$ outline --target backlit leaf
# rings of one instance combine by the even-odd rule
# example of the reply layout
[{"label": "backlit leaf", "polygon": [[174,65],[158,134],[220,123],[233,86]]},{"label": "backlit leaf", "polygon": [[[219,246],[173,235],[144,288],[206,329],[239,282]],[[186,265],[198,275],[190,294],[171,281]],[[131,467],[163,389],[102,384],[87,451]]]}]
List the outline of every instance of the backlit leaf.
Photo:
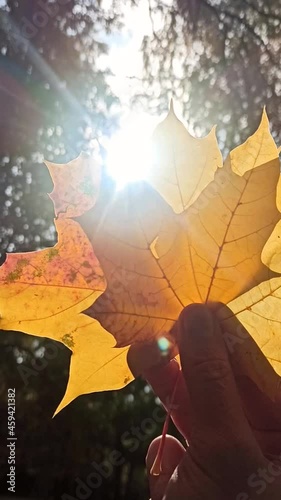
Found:
[{"label": "backlit leaf", "polygon": [[[9,254],[0,271],[0,295],[1,329],[17,330],[36,335],[50,337],[61,341],[61,332],[64,328],[60,314],[64,313],[68,314],[82,311],[86,305],[92,303],[105,289],[106,284],[100,265],[86,236],[77,222],[65,219],[57,219],[56,224],[58,235],[58,243],[54,247],[37,252],[33,252],[22,254]],[[50,330],[50,321],[55,330]]]},{"label": "backlit leaf", "polygon": [[[47,164],[54,182],[54,189],[50,196],[55,204],[58,243],[52,248],[30,253],[9,255],[0,272],[0,327],[51,338],[60,341],[72,350],[69,382],[58,412],[80,394],[123,387],[133,379],[127,360],[128,352],[133,360],[139,351],[147,359],[137,359],[137,372],[163,355],[160,347],[168,344],[167,353],[173,356],[177,353],[176,320],[184,307],[194,302],[217,303],[216,310],[228,347],[237,349],[237,365],[246,358],[247,374],[274,399],[281,374],[280,314],[281,278],[277,274],[281,271],[280,174],[278,150],[271,136],[265,110],[258,130],[246,142],[232,151],[223,166],[214,131],[201,140],[190,135],[171,109],[167,118],[158,126],[152,139],[157,157],[148,184],[142,183],[114,193],[104,178],[102,184],[99,166],[83,154],[66,165]],[[154,356],[155,345],[162,353]],[[256,348],[261,347],[265,357]]]},{"label": "backlit leaf", "polygon": [[84,394],[100,391],[119,389],[125,386],[133,380],[132,374],[128,366],[127,359],[128,347],[119,349],[115,348],[115,342],[113,337],[101,327],[99,323],[82,314],[77,317],[71,317],[72,325],[76,325],[75,331],[71,332],[74,344],[70,366],[69,379],[65,395],[62,400],[55,413],[56,414],[78,396]]},{"label": "backlit leaf", "polygon": [[183,306],[170,286],[158,261],[154,256],[151,246],[165,220],[175,216],[170,209],[153,190],[145,186],[134,188],[129,188],[125,191],[121,192],[103,209],[104,213],[102,227],[96,231],[97,220],[101,217],[100,213],[93,210],[78,219],[92,243],[105,274],[108,285],[106,292],[101,297],[86,313],[97,318],[106,329],[115,336],[118,346],[129,345],[135,341],[147,341],[151,338],[158,335],[168,333],[178,316]]},{"label": "backlit leaf", "polygon": [[[86,312],[100,321],[102,325],[116,337],[119,346],[147,340],[167,333],[182,308],[194,302],[228,302],[247,290],[272,276],[271,272],[261,261],[261,250],[280,216],[276,206],[276,187],[279,177],[279,161],[277,157],[263,165],[258,155],[264,156],[264,150],[260,149],[255,160],[256,168],[246,171],[242,177],[232,171],[232,162],[237,163],[241,150],[237,148],[226,161],[224,167],[216,172],[214,181],[208,185],[195,202],[181,214],[175,215],[156,194],[144,188],[132,194],[121,193],[106,208],[101,231],[95,231],[96,224],[93,220],[95,209],[79,219],[91,241],[103,268],[108,284],[107,290]],[[260,141],[260,128],[264,127],[264,136],[270,135],[267,122],[263,119],[256,138]],[[255,135],[251,139],[255,148]]]},{"label": "backlit leaf", "polygon": [[170,205],[176,213],[180,213],[188,207],[197,199],[201,192],[213,179],[217,168],[222,166],[222,157],[217,142],[214,127],[207,136],[201,139],[196,138],[191,135],[177,117],[174,112],[172,100],[169,113],[163,122],[159,124],[154,133],[152,139],[152,143],[154,154],[154,168],[152,169],[149,181]]},{"label": "backlit leaf", "polygon": [[54,204],[56,216],[65,218],[70,217],[75,217],[80,215],[94,206],[97,198],[100,184],[101,174],[100,166],[94,159],[83,153],[81,153],[77,158],[66,164],[57,164],[45,161],[54,183],[54,188],[50,196]]}]

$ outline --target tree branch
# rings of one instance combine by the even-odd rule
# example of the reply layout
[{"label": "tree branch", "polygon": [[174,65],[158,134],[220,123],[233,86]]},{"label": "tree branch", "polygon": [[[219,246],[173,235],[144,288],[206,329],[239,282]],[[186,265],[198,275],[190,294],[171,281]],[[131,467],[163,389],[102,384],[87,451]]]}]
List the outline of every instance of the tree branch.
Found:
[{"label": "tree branch", "polygon": [[271,13],[267,13],[251,3],[249,0],[244,0],[244,1],[248,6],[254,10],[260,15],[266,18],[270,19],[274,19],[280,21],[281,21],[281,14],[279,17],[277,14]]},{"label": "tree branch", "polygon": [[[253,27],[237,14],[235,14],[226,10],[215,7],[209,4],[207,0],[201,0],[201,2],[213,12],[215,11],[217,12],[217,16],[220,22],[223,22],[223,19],[220,18],[222,14],[227,17],[238,21],[241,25],[245,27],[251,36],[257,41],[259,46],[263,47],[264,50],[272,64],[275,65],[276,63],[272,54],[267,45],[259,34],[255,31]],[[248,3],[248,0],[243,0],[247,3]]]}]

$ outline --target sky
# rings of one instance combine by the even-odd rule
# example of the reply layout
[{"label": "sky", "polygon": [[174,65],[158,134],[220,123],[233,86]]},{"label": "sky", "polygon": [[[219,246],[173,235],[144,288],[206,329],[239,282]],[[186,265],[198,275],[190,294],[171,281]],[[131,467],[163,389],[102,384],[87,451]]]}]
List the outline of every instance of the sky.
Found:
[{"label": "sky", "polygon": [[[137,7],[127,5],[123,7],[124,11],[123,28],[120,33],[114,33],[104,38],[110,48],[108,55],[100,59],[101,66],[110,68],[112,75],[108,80],[114,94],[120,98],[122,113],[119,130],[105,146],[108,152],[107,161],[109,171],[121,187],[128,181],[132,181],[145,178],[149,169],[152,165],[149,140],[156,126],[164,118],[150,115],[136,108],[132,111],[131,99],[141,88],[139,80],[142,75],[143,68],[141,47],[144,36],[152,36],[152,27],[149,12],[149,0],[140,0]],[[169,104],[167,100],[167,112]]]},{"label": "sky", "polygon": [[120,32],[115,32],[108,36],[105,36],[105,40],[108,44],[110,48],[108,56],[104,56],[104,60],[99,61],[111,69],[113,75],[110,80],[111,85],[113,90],[116,94],[124,99],[126,95],[129,97],[133,90],[134,84],[134,77],[141,77],[142,73],[142,61],[141,46],[144,35],[152,35],[151,23],[149,15],[149,4],[148,0],[140,0],[137,7],[125,5],[121,8],[124,15],[123,22],[124,26]]},{"label": "sky", "polygon": [[124,7],[124,26],[121,32],[112,34],[104,38],[110,48],[108,55],[104,56],[100,59],[100,66],[110,68],[112,75],[108,80],[114,94],[118,96],[121,102],[122,112],[119,130],[105,146],[108,152],[107,159],[108,169],[121,187],[128,181],[145,178],[149,164],[149,140],[160,119],[141,111],[132,110],[131,99],[139,86],[138,78],[142,76],[142,60],[141,45],[144,36],[152,34],[148,0],[141,0],[137,7],[130,6]]}]

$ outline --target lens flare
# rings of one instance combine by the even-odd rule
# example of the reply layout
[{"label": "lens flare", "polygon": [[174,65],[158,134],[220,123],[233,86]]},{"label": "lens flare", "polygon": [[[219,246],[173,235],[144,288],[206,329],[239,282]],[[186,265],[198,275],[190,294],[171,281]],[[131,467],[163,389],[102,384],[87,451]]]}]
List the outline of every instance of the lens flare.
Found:
[{"label": "lens flare", "polygon": [[165,337],[160,337],[157,342],[160,352],[161,350],[162,355],[166,355],[168,352],[170,345],[170,341]]}]

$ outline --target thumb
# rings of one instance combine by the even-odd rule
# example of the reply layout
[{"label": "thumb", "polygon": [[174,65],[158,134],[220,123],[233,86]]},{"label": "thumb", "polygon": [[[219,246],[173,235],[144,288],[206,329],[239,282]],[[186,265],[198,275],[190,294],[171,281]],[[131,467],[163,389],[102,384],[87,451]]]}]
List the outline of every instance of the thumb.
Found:
[{"label": "thumb", "polygon": [[191,435],[196,439],[200,436],[199,441],[207,446],[215,449],[228,443],[233,446],[241,444],[244,449],[246,448],[252,452],[258,453],[258,447],[243,411],[241,401],[237,389],[226,349],[219,324],[214,316],[207,306],[199,304],[194,304],[185,308],[179,319],[180,353],[183,372],[190,398],[192,426]]},{"label": "thumb", "polygon": [[150,488],[151,500],[162,500],[166,490],[169,481],[174,471],[184,456],[185,454],[185,449],[177,439],[167,434],[161,462],[162,468],[162,472],[158,477],[150,474],[151,468],[155,460],[159,447],[161,439],[161,435],[152,441],[149,447],[146,458],[146,465]]}]

